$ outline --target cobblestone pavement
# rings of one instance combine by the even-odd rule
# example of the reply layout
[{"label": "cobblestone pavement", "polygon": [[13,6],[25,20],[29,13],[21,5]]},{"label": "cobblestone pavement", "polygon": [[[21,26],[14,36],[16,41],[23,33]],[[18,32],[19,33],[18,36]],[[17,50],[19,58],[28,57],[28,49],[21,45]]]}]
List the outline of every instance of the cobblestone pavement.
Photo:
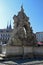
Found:
[{"label": "cobblestone pavement", "polygon": [[10,61],[8,62],[6,62],[0,63],[0,65],[43,65],[43,63],[38,61],[39,62],[33,62],[21,63],[20,64]]},{"label": "cobblestone pavement", "polygon": [[8,62],[6,62],[0,63],[0,65],[43,65],[43,63],[42,62],[38,63],[40,62],[33,62],[21,63],[20,64],[10,61]]},{"label": "cobblestone pavement", "polygon": [[0,65],[43,65],[43,60],[40,60],[36,59],[38,60],[28,59],[17,59],[19,60],[15,59],[6,59],[8,60],[4,59],[6,60],[1,60],[0,63]]},{"label": "cobblestone pavement", "polygon": [[43,65],[43,61],[31,61],[33,62],[28,62],[22,64],[24,65]]}]

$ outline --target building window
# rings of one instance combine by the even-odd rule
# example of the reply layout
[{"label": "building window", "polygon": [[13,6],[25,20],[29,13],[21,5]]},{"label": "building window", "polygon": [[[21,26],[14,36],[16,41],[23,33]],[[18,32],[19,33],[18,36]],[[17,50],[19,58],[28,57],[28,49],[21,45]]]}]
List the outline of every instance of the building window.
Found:
[{"label": "building window", "polygon": [[2,38],[2,33],[1,36]]}]

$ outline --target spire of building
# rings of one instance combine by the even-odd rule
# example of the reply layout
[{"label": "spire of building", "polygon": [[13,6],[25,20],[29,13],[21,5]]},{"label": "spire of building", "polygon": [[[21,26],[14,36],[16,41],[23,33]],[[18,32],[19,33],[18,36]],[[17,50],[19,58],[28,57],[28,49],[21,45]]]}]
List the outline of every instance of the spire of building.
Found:
[{"label": "spire of building", "polygon": [[23,5],[22,3],[21,7],[21,11],[24,12]]},{"label": "spire of building", "polygon": [[11,23],[11,19],[10,22],[9,29],[11,29],[12,28]]},{"label": "spire of building", "polygon": [[9,27],[8,26],[8,22],[7,25],[7,30]]}]

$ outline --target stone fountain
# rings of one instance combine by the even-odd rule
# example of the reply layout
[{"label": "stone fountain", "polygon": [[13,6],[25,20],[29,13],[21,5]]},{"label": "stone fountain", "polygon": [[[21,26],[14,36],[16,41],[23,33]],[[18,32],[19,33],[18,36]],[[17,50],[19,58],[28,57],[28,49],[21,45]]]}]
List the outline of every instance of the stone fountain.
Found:
[{"label": "stone fountain", "polygon": [[21,6],[21,9],[18,13],[18,15],[14,15],[13,17],[14,23],[14,28],[10,39],[9,40],[7,45],[6,46],[6,56],[24,56],[22,57],[27,56],[25,57],[29,56],[27,57],[33,57],[33,46],[34,46],[36,42],[35,35],[33,32],[31,25],[30,27],[29,16],[28,18],[24,12],[23,6]]}]

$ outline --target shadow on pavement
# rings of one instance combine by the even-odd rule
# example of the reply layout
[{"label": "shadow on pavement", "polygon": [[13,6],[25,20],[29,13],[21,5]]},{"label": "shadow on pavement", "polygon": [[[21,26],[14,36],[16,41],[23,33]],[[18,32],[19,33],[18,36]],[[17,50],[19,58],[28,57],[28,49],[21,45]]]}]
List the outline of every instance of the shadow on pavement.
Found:
[{"label": "shadow on pavement", "polygon": [[20,59],[16,58],[12,57],[14,58],[5,58],[2,60],[0,62],[12,61],[18,63],[18,64],[23,63],[34,61],[39,61],[43,60],[43,58],[37,58],[39,57],[35,58],[18,58]]}]

